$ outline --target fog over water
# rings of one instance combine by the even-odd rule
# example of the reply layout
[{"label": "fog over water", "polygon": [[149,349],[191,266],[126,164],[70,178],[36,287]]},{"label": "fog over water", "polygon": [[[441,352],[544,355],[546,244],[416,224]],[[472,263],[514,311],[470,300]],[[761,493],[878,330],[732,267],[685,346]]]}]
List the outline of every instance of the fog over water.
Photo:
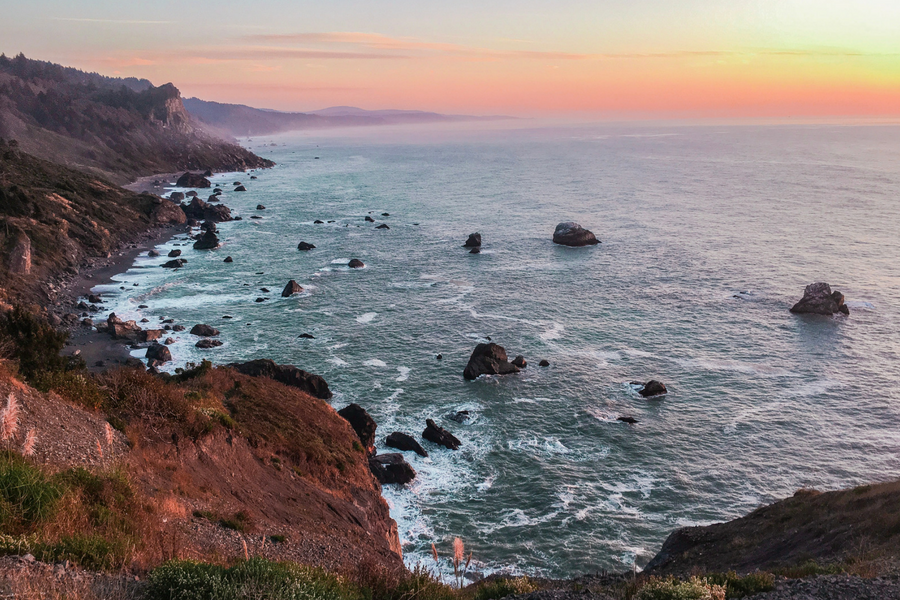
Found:
[{"label": "fog over water", "polygon": [[[158,268],[167,258],[142,258],[116,284],[98,289],[116,294],[111,310],[128,318],[173,318],[181,324],[208,323],[221,330],[222,348],[201,351],[185,332],[171,348],[177,366],[204,358],[220,363],[266,357],[323,375],[335,393],[334,408],[356,401],[378,422],[379,451],[387,434],[398,429],[418,437],[430,416],[464,442],[457,453],[425,443],[429,458],[406,453],[419,477],[407,487],[384,486],[410,564],[431,565],[430,545],[449,551],[451,538],[461,537],[482,569],[506,568],[557,576],[644,566],[675,527],[732,519],[805,486],[829,489],[900,477],[900,242],[900,128],[893,126],[736,126],[670,127],[642,125],[545,127],[507,125],[500,130],[407,128],[288,134],[241,141],[279,166],[265,172],[215,175],[212,183],[226,189],[221,200],[244,220],[219,224],[222,248],[195,252],[181,235],[159,249],[181,248],[189,263],[179,271]],[[465,382],[461,373],[474,346],[488,338],[530,361],[522,374]],[[824,281],[846,294],[850,317],[793,316],[788,309],[813,281]],[[573,220],[594,231],[603,244],[584,248],[557,247],[550,241],[556,223]],[[664,380],[670,391],[664,399],[644,400],[627,382]],[[476,230],[484,237],[483,253],[472,256],[461,244]],[[281,299],[280,291],[290,278],[306,288],[301,295]],[[472,419],[459,425],[444,415],[468,409]],[[366,269],[347,269],[350,258],[363,260]],[[297,251],[300,240],[317,245],[311,252]],[[230,193],[236,179],[247,187],[247,193]],[[636,426],[618,422],[619,415],[635,417]]]}]

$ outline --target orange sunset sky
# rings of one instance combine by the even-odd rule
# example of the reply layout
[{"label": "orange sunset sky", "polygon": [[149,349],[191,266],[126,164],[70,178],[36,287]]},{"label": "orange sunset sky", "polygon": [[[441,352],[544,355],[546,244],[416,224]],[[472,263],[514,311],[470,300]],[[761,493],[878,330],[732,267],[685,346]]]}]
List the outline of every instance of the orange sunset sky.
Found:
[{"label": "orange sunset sky", "polygon": [[880,0],[751,0],[717,1],[603,0],[414,2],[410,1],[256,2],[72,2],[37,0],[5,7],[0,50],[110,75],[144,77],[158,85],[171,81],[187,96],[283,110],[314,110],[334,105],[431,110],[450,113],[544,116],[588,115],[620,117],[763,117],[890,116],[900,114],[900,2]]}]

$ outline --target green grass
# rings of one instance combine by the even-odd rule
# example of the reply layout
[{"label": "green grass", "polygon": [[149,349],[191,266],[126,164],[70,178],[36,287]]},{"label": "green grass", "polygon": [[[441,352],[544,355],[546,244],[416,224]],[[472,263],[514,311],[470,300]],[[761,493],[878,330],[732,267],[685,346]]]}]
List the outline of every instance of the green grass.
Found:
[{"label": "green grass", "polygon": [[219,520],[219,524],[225,528],[234,530],[243,533],[247,533],[252,526],[252,521],[249,514],[243,511],[239,511],[232,516],[223,518]]},{"label": "green grass", "polygon": [[503,578],[495,579],[480,585],[475,589],[474,600],[497,600],[511,595],[524,594],[536,591],[540,588],[527,577],[519,577],[515,578]]},{"label": "green grass", "polygon": [[844,572],[844,568],[839,564],[821,565],[812,559],[799,565],[790,567],[785,567],[771,570],[774,574],[791,579],[799,579],[817,575],[838,574]]},{"label": "green grass", "polygon": [[0,531],[8,533],[30,528],[52,517],[64,492],[64,488],[26,459],[11,452],[1,452],[0,457]]},{"label": "green grass", "polygon": [[50,563],[67,560],[83,568],[91,570],[111,570],[123,568],[128,562],[131,554],[132,546],[127,538],[108,539],[99,535],[80,535],[65,536],[52,542],[37,542],[30,546],[31,553],[39,560]]},{"label": "green grass", "polygon": [[721,586],[708,582],[704,579],[693,577],[686,581],[679,580],[673,577],[662,579],[652,577],[633,596],[634,600],[719,600],[725,598],[725,589]]},{"label": "green grass", "polygon": [[149,577],[146,595],[147,600],[247,600],[264,598],[268,600],[364,600],[364,595],[360,589],[339,577],[319,569],[287,563],[280,563],[258,558],[254,558],[231,567],[227,567],[189,561],[170,561],[152,571]]},{"label": "green grass", "polygon": [[771,573],[763,572],[752,573],[744,576],[738,576],[734,571],[726,573],[717,573],[709,574],[706,578],[709,583],[719,585],[725,587],[727,599],[735,599],[773,590],[775,587],[774,577]]}]

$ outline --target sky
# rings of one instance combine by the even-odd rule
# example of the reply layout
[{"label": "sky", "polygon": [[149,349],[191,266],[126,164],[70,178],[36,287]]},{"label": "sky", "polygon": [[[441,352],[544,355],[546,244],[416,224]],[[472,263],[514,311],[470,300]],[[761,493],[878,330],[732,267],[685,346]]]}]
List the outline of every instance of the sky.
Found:
[{"label": "sky", "polygon": [[282,110],[305,111],[343,104],[371,109],[417,109],[459,114],[505,114],[518,116],[639,118],[900,116],[900,0],[461,0],[438,2],[427,0],[261,0],[235,3],[229,0],[155,1],[0,0],[3,22],[0,50],[110,75],[147,78],[157,85],[172,81],[185,96]]}]

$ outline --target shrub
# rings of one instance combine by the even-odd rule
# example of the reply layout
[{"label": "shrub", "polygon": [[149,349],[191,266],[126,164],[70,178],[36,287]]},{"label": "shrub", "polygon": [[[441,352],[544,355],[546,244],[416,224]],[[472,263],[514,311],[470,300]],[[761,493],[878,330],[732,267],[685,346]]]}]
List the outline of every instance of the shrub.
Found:
[{"label": "shrub", "polygon": [[229,518],[224,518],[219,521],[219,524],[225,528],[234,530],[243,533],[247,532],[252,527],[252,521],[250,515],[244,511],[239,511]]},{"label": "shrub", "polygon": [[475,591],[474,600],[494,600],[503,598],[507,596],[514,595],[532,593],[540,588],[527,577],[518,577],[516,578],[503,578],[495,579],[483,584],[479,585]]},{"label": "shrub", "polygon": [[146,596],[148,600],[246,600],[261,598],[269,600],[363,600],[360,590],[343,579],[319,569],[287,563],[280,563],[254,557],[230,568],[191,561],[170,561],[152,571],[149,577]]},{"label": "shrub", "polygon": [[71,370],[67,371],[43,371],[34,376],[32,382],[35,388],[44,392],[54,391],[66,400],[93,410],[97,410],[103,407],[107,397],[92,376],[85,371]]},{"label": "shrub", "polygon": [[33,465],[24,458],[12,452],[1,452],[0,457],[0,529],[6,532],[27,528],[46,520],[52,516],[64,491],[63,487],[54,482],[37,467]]},{"label": "shrub", "polygon": [[127,539],[119,538],[110,540],[98,535],[80,535],[64,536],[55,541],[47,542],[37,542],[31,546],[31,553],[39,560],[46,562],[54,562],[68,560],[86,569],[95,570],[111,570],[123,567],[130,558],[132,546]]},{"label": "shrub", "polygon": [[20,374],[30,382],[41,372],[67,370],[70,359],[59,355],[68,338],[68,333],[56,330],[45,320],[20,306],[16,306],[11,310],[0,316],[0,335],[7,343],[3,345],[9,348],[10,356],[18,362]]},{"label": "shrub", "polygon": [[651,578],[634,596],[635,600],[726,600],[725,588],[719,585],[711,584],[706,580],[694,577],[687,581],[681,581],[672,577],[664,579]]},{"label": "shrub", "polygon": [[799,579],[817,575],[828,574],[839,574],[845,570],[838,564],[826,565],[819,565],[815,560],[809,560],[797,566],[773,569],[773,573],[791,579]]},{"label": "shrub", "polygon": [[707,575],[707,581],[712,584],[716,584],[725,588],[727,599],[735,599],[773,590],[775,586],[774,577],[771,573],[761,572],[752,573],[742,577],[733,571],[726,573],[718,573]]}]

